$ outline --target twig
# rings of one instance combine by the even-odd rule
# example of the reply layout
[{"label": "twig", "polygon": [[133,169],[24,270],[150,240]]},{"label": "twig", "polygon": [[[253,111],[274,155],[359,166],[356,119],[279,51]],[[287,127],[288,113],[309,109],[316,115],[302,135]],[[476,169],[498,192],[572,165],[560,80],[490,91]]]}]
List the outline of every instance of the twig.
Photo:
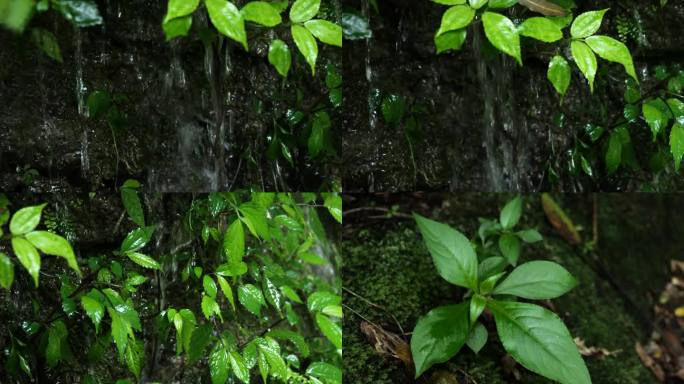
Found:
[{"label": "twig", "polygon": [[404,335],[405,333],[403,328],[396,317],[390,312],[385,308],[377,304],[372,302],[364,297],[345,287],[343,287],[343,290],[349,293],[365,302],[373,307],[377,308],[381,310],[387,314],[392,317],[392,318],[398,327],[401,333]]},{"label": "twig", "polygon": [[[389,217],[397,217],[410,219],[414,218],[410,215],[405,213],[393,211],[387,208],[381,207],[359,207],[348,210],[343,213],[343,217],[351,214],[366,211],[386,212],[390,214]],[[374,216],[374,218],[383,218],[378,216]]]}]

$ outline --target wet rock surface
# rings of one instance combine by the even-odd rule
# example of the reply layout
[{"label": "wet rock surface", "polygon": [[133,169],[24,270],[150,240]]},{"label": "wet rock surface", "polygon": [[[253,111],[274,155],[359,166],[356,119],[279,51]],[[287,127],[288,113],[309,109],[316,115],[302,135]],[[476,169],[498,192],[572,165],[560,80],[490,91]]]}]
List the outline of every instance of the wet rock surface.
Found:
[{"label": "wet rock surface", "polygon": [[[45,192],[68,185],[79,185],[85,190],[108,189],[129,177],[139,178],[150,191],[178,192],[220,190],[250,186],[267,190],[315,190],[338,177],[337,167],[329,161],[312,161],[303,153],[293,152],[296,169],[282,159],[275,163],[267,158],[266,151],[277,121],[281,124],[288,109],[312,110],[328,98],[324,80],[326,64],[339,68],[339,48],[320,46],[317,75],[313,79],[302,58],[294,54],[293,70],[285,83],[266,60],[270,37],[257,29],[249,29],[250,47],[249,53],[226,39],[217,39],[207,47],[198,36],[207,26],[205,10],[197,11],[189,36],[170,42],[164,42],[161,20],[166,10],[166,2],[131,0],[98,4],[105,23],[100,26],[77,29],[52,12],[36,15],[29,26],[44,28],[54,33],[62,50],[63,65],[51,60],[34,47],[27,35],[17,36],[5,30],[0,31],[0,106],[0,188],[7,191],[28,186]],[[121,96],[120,108],[128,122],[120,129],[111,129],[104,120],[87,117],[87,96],[98,89]],[[291,43],[289,33],[283,26],[277,34]],[[26,171],[32,171],[31,184],[25,181]],[[337,117],[333,113],[333,132]]]},{"label": "wet rock surface", "polygon": [[[604,61],[600,61],[595,94],[591,94],[586,83],[574,68],[571,86],[562,105],[546,77],[548,62],[556,52],[558,44],[543,44],[524,39],[522,46],[524,66],[520,68],[510,59],[495,51],[479,35],[480,25],[468,30],[468,38],[460,51],[436,55],[433,38],[445,7],[431,2],[399,1],[378,1],[379,13],[357,0],[348,2],[346,10],[370,20],[372,39],[344,42],[345,94],[359,96],[347,99],[343,136],[344,186],[349,191],[409,191],[413,190],[490,191],[534,191],[554,189],[563,191],[602,190],[638,190],[642,181],[654,177],[646,171],[638,172],[636,176],[606,176],[602,157],[590,159],[598,176],[592,182],[571,170],[569,151],[576,146],[575,136],[581,137],[586,124],[616,119],[622,115],[625,76],[621,67]],[[682,28],[679,21],[684,17],[684,5],[671,1],[663,10],[657,1],[601,1],[579,2],[578,12],[607,8],[611,9],[600,32],[625,39],[633,54],[637,71],[642,78],[642,89],[647,90],[659,82],[651,76],[655,66],[681,63],[684,56]],[[423,105],[429,112],[419,119],[424,137],[410,146],[402,127],[391,126],[383,121],[379,99],[391,93],[406,97],[408,105]],[[681,190],[684,186],[681,178],[669,170],[653,182],[663,190]],[[646,133],[632,132],[632,141],[647,147],[650,139]],[[559,174],[559,180],[553,184],[549,183],[548,168],[551,164]],[[518,21],[533,15],[520,7],[512,17]],[[645,153],[638,161],[647,169],[650,154]],[[630,30],[622,36],[618,31]]]}]

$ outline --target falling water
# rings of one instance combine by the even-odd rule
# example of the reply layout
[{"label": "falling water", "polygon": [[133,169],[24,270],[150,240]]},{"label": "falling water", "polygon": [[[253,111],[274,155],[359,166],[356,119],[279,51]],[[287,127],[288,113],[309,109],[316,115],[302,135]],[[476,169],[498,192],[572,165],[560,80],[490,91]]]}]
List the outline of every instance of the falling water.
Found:
[{"label": "falling water", "polygon": [[[76,77],[75,84],[75,91],[77,99],[77,106],[80,121],[88,117],[88,111],[86,103],[86,95],[87,89],[85,85],[83,77],[82,36],[79,28],[75,26],[74,30],[75,58],[75,73]],[[81,165],[82,175],[85,179],[90,169],[89,147],[88,128],[87,124],[81,123],[83,129],[82,134],[80,155],[81,153]]]},{"label": "falling water", "polygon": [[485,169],[488,184],[485,188],[491,191],[520,190],[526,188],[522,184],[529,184],[520,179],[525,175],[528,161],[526,152],[527,134],[524,118],[517,118],[515,91],[513,75],[516,70],[516,63],[511,59],[500,54],[491,59],[485,58],[481,48],[485,37],[483,31],[478,30],[474,38],[474,42],[477,64],[477,74],[483,100],[483,145],[486,154]]},{"label": "falling water", "polygon": [[207,179],[210,189],[217,190],[219,185],[222,185],[220,179],[223,149],[221,144],[223,137],[223,120],[224,116],[222,107],[223,103],[219,95],[219,87],[217,87],[217,77],[220,78],[214,67],[214,49],[212,44],[205,44],[204,71],[210,87],[211,104],[214,117],[214,121],[207,125],[207,131],[209,142],[207,157],[214,160],[214,165],[210,168],[205,166],[202,172]]}]

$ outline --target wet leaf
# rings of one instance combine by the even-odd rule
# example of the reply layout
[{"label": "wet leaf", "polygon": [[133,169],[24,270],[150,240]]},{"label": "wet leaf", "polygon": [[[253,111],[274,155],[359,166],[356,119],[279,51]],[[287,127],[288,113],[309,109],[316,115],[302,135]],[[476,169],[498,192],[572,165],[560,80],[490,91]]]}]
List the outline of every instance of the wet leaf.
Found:
[{"label": "wet leaf", "polygon": [[328,21],[316,19],[317,20],[310,20],[304,23],[305,28],[315,36],[319,40],[323,43],[339,47],[342,47],[342,27]]},{"label": "wet leaf", "polygon": [[177,18],[163,23],[162,27],[167,41],[169,41],[177,37],[181,37],[187,35],[192,25],[192,16],[187,16],[183,17]]},{"label": "wet leaf", "polygon": [[192,334],[190,343],[187,351],[188,359],[188,365],[192,365],[201,359],[204,351],[209,344],[211,340],[212,332],[212,328],[209,324],[205,324],[198,327],[194,330]]},{"label": "wet leaf", "polygon": [[52,2],[53,7],[64,16],[64,18],[79,27],[87,27],[102,24],[103,19],[100,15],[97,5],[94,0],[60,0]]},{"label": "wet leaf", "polygon": [[225,233],[223,241],[223,247],[229,264],[236,265],[242,261],[245,253],[245,237],[242,223],[239,219],[235,219],[229,226]]},{"label": "wet leaf", "polygon": [[581,41],[573,41],[571,44],[571,52],[576,64],[588,82],[590,87],[590,91],[593,92],[594,81],[597,69],[597,60],[595,55],[591,48]]},{"label": "wet leaf", "polygon": [[291,31],[295,44],[311,68],[312,75],[315,74],[315,67],[318,55],[318,47],[315,39],[311,33],[304,27],[297,24],[291,25]]},{"label": "wet leaf", "polygon": [[474,290],[477,288],[477,258],[470,242],[464,235],[449,226],[423,217],[417,214],[413,214],[417,224],[425,243],[432,257],[440,276],[452,284],[470,288]]},{"label": "wet leaf", "polygon": [[670,136],[670,148],[672,155],[674,159],[675,169],[679,171],[681,167],[681,163],[684,156],[684,125],[679,123],[675,123],[672,128]]},{"label": "wet leaf", "polygon": [[141,253],[135,252],[127,252],[126,255],[127,257],[137,264],[145,268],[159,270],[161,267],[159,263],[151,257]]},{"label": "wet leaf", "polygon": [[[541,375],[564,384],[590,384],[591,380],[585,364],[567,328],[556,314],[542,307],[532,304],[516,302],[492,301],[488,306],[494,315],[499,336],[507,352],[517,361],[526,368]],[[553,343],[548,342],[553,339]]]},{"label": "wet leaf", "polygon": [[209,296],[215,299],[217,294],[217,286],[215,282],[211,276],[207,275],[206,274],[203,278],[203,288],[205,293]]},{"label": "wet leaf", "polygon": [[244,19],[264,26],[271,27],[279,25],[282,21],[279,11],[269,3],[264,1],[253,1],[244,5],[240,11],[242,14]]},{"label": "wet leaf", "polygon": [[291,66],[291,55],[290,50],[287,44],[283,41],[278,39],[274,39],[271,43],[269,50],[268,58],[270,63],[274,66],[279,74],[284,77],[288,77],[287,76]]},{"label": "wet leaf", "polygon": [[622,42],[607,36],[601,36],[600,35],[587,37],[585,41],[589,46],[597,55],[605,60],[618,63],[623,65],[628,75],[638,81],[631,54],[626,46]]},{"label": "wet leaf", "polygon": [[34,246],[44,253],[50,255],[59,256],[65,258],[69,266],[80,275],[82,274],[77,263],[76,257],[71,246],[66,239],[53,233],[45,231],[33,231],[25,235],[26,239]]},{"label": "wet leaf", "polygon": [[311,19],[317,15],[320,7],[321,0],[296,0],[291,7],[289,15],[290,19],[293,23],[302,23]]},{"label": "wet leaf", "polygon": [[17,211],[12,217],[9,228],[11,233],[14,235],[21,235],[34,230],[38,225],[40,221],[42,211],[46,204],[40,204],[42,205],[24,207]]},{"label": "wet leaf", "polygon": [[514,58],[522,67],[522,62],[520,44],[518,30],[514,23],[504,15],[492,12],[485,12],[482,16],[482,20],[486,36],[495,48]]},{"label": "wet leaf", "polygon": [[238,298],[241,304],[250,312],[256,316],[259,317],[261,313],[261,307],[266,305],[262,292],[255,286],[251,284],[246,284],[238,287]]},{"label": "wet leaf", "polygon": [[9,290],[13,283],[14,277],[14,265],[8,256],[4,253],[0,251],[0,286],[8,290]]},{"label": "wet leaf", "polygon": [[86,314],[92,321],[96,328],[96,331],[99,331],[99,325],[101,321],[104,316],[104,307],[99,301],[94,298],[87,295],[81,296],[81,304]]},{"label": "wet leaf", "polygon": [[49,57],[58,62],[62,63],[63,61],[59,44],[56,38],[52,32],[39,28],[33,28],[31,31],[31,38],[34,44]]},{"label": "wet leaf", "polygon": [[341,349],[342,347],[342,330],[340,326],[329,318],[321,313],[316,313],[316,322],[319,328],[326,338],[331,341],[336,348]]},{"label": "wet leaf", "polygon": [[563,34],[560,26],[548,18],[542,17],[533,17],[524,21],[519,28],[521,35],[548,43],[555,42],[563,38]]},{"label": "wet leaf", "polygon": [[456,305],[444,306],[435,308],[419,319],[413,331],[411,339],[411,349],[416,371],[415,376],[417,378],[433,365],[447,361],[457,353],[465,343],[468,335],[468,303],[463,303]]},{"label": "wet leaf", "polygon": [[323,362],[315,362],[310,364],[306,370],[306,374],[310,376],[315,377],[321,380],[326,384],[342,384],[342,371],[337,367],[333,365]]},{"label": "wet leaf", "polygon": [[547,75],[548,80],[550,81],[558,93],[563,96],[565,95],[570,84],[571,78],[571,70],[569,64],[562,56],[556,54],[549,64]]},{"label": "wet leaf", "polygon": [[244,49],[248,50],[247,38],[245,28],[243,16],[234,4],[225,0],[205,0],[205,4],[212,23],[219,32],[243,45]]},{"label": "wet leaf", "polygon": [[436,53],[439,54],[445,52],[449,50],[459,50],[464,43],[467,36],[467,29],[461,29],[459,30],[451,31],[444,33],[440,35],[435,35],[434,41],[436,48]]},{"label": "wet leaf", "polygon": [[223,347],[222,343],[218,342],[215,345],[209,357],[209,368],[212,384],[225,384],[228,378],[229,368],[230,364],[228,351]]},{"label": "wet leaf", "polygon": [[38,287],[39,281],[39,274],[41,263],[40,255],[34,246],[25,239],[20,237],[13,237],[11,240],[12,248],[16,256],[20,262],[33,278],[35,286]]},{"label": "wet leaf", "polygon": [[148,243],[152,236],[156,228],[153,224],[152,226],[138,228],[130,232],[123,241],[120,250],[121,253],[133,252],[138,250],[144,247]]},{"label": "wet leaf", "polygon": [[475,10],[468,6],[464,5],[459,5],[448,8],[444,13],[442,17],[440,27],[435,36],[439,36],[447,32],[464,28],[468,26],[472,21],[475,15]]},{"label": "wet leaf", "polygon": [[581,14],[576,17],[571,27],[571,33],[572,37],[578,39],[587,37],[592,35],[598,31],[601,25],[604,15],[609,9],[605,9],[603,10],[586,12]]}]

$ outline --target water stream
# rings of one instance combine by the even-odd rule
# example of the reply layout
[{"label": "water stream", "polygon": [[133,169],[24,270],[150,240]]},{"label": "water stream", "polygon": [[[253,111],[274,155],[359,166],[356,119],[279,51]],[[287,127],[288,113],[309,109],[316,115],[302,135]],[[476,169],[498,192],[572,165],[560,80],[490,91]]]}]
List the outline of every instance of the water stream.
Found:
[{"label": "water stream", "polygon": [[75,51],[74,55],[75,67],[75,92],[77,100],[78,119],[82,129],[80,156],[81,158],[81,170],[83,178],[87,178],[90,168],[90,162],[88,124],[84,124],[84,119],[88,117],[88,111],[86,103],[86,95],[87,89],[84,82],[83,71],[82,38],[80,28],[74,27],[74,41]]}]

